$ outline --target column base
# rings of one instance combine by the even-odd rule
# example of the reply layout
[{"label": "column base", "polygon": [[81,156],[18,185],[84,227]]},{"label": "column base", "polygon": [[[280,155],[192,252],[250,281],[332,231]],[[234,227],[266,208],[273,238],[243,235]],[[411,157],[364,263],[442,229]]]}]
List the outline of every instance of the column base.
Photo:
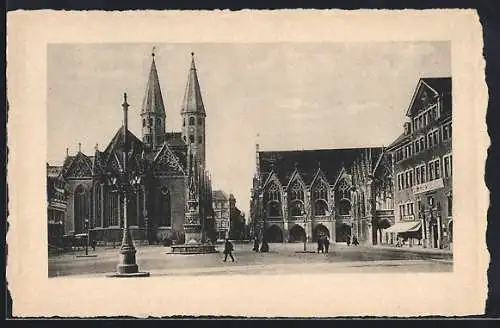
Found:
[{"label": "column base", "polygon": [[115,273],[107,275],[107,277],[108,277],[127,278],[128,277],[149,277],[151,273],[147,272],[143,272],[127,273],[122,273],[116,272],[118,273]]}]

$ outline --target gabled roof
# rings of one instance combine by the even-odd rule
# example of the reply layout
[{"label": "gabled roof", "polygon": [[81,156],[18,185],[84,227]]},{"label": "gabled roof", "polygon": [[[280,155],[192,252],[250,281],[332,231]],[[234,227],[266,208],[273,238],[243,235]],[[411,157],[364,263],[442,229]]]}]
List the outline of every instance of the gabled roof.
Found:
[{"label": "gabled roof", "polygon": [[65,178],[71,174],[75,174],[81,177],[91,177],[93,173],[93,160],[94,160],[93,156],[87,156],[80,151],[74,156],[67,156],[64,162],[62,169],[62,176]]},{"label": "gabled roof", "polygon": [[47,175],[48,177],[53,178],[59,177],[62,172],[63,168],[62,166],[57,166],[47,165]]},{"label": "gabled roof", "polygon": [[405,142],[411,136],[404,134],[406,133],[403,133],[395,139],[387,148],[389,150],[393,150],[391,149]]},{"label": "gabled roof", "polygon": [[343,167],[348,168],[354,160],[367,150],[372,151],[372,161],[378,160],[378,155],[382,151],[382,147],[372,147],[370,148],[356,148],[334,149],[307,150],[287,151],[265,151],[259,152],[259,164],[261,175],[261,181],[265,181],[269,175],[271,171],[275,172],[282,185],[287,185],[296,167],[304,182],[308,185],[310,185],[319,167],[320,167],[328,183],[332,185],[335,181]]},{"label": "gabled roof", "polygon": [[164,115],[165,111],[162,94],[157,71],[153,53],[153,56],[151,66],[144,96],[141,109],[141,113],[151,112],[154,113],[158,113]]},{"label": "gabled roof", "polygon": [[[123,133],[124,127],[121,126],[106,148],[100,155],[99,161],[103,170],[118,169],[122,164],[124,145]],[[127,130],[128,158],[129,169],[141,169],[141,160],[145,146],[133,133]]]},{"label": "gabled roof", "polygon": [[451,77],[428,77],[424,78],[420,78],[418,82],[409,105],[406,115],[409,116],[415,107],[422,102],[421,98],[427,90],[430,92],[429,98],[440,95],[447,94],[451,93]]},{"label": "gabled roof", "polygon": [[192,57],[191,66],[189,72],[188,79],[186,85],[184,97],[181,110],[181,113],[200,113],[206,115],[204,106],[201,94],[201,91],[198,79],[197,74],[194,58],[194,53],[191,53]]},{"label": "gabled roof", "polygon": [[212,193],[212,199],[215,200],[227,200],[229,199],[227,195],[224,191],[220,190],[213,190]]}]

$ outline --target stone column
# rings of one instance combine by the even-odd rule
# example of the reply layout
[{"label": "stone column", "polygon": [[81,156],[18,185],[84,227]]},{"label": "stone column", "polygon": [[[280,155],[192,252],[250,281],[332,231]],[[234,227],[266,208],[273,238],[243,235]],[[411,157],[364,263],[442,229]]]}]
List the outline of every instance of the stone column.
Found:
[{"label": "stone column", "polygon": [[288,214],[287,193],[285,189],[284,189],[283,193],[282,202],[282,207],[283,227],[283,242],[287,244],[289,236],[288,225]]}]

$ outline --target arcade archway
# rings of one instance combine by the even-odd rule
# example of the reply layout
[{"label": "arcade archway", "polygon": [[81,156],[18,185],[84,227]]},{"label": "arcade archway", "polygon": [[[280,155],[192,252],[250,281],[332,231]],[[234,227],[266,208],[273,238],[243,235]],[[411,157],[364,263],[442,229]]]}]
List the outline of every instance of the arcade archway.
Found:
[{"label": "arcade archway", "polygon": [[272,243],[282,243],[283,241],[283,234],[281,228],[276,225],[274,225],[265,230],[264,237],[264,238],[267,242]]},{"label": "arcade archway", "polygon": [[304,241],[306,237],[306,233],[304,229],[300,225],[296,225],[292,227],[289,232],[289,242],[304,242]]},{"label": "arcade archway", "polygon": [[330,239],[330,233],[327,227],[322,224],[319,224],[315,227],[313,237],[313,241],[315,241],[317,240],[319,236],[324,235],[328,236]]}]

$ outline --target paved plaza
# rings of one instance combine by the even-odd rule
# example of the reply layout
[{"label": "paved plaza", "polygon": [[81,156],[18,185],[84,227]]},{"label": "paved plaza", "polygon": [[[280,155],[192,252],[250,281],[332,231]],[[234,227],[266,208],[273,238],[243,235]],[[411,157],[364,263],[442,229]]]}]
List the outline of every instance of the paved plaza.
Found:
[{"label": "paved plaza", "polygon": [[[252,274],[277,274],[351,273],[427,272],[452,272],[452,254],[445,251],[383,247],[347,246],[339,243],[328,254],[314,253],[316,244],[307,244],[307,253],[303,253],[303,244],[297,243],[289,244],[270,244],[270,253],[253,253],[251,244],[235,244],[235,262],[223,262],[222,245],[218,245],[219,253],[190,255],[169,254],[171,248],[160,246],[137,246],[137,262],[141,270],[148,271],[154,276],[188,275]],[[100,247],[94,252],[90,249],[89,254],[97,254],[97,257],[77,257],[85,251],[77,251],[49,257],[49,277],[92,275],[101,276],[115,271],[118,258],[118,248],[106,247]]]}]

